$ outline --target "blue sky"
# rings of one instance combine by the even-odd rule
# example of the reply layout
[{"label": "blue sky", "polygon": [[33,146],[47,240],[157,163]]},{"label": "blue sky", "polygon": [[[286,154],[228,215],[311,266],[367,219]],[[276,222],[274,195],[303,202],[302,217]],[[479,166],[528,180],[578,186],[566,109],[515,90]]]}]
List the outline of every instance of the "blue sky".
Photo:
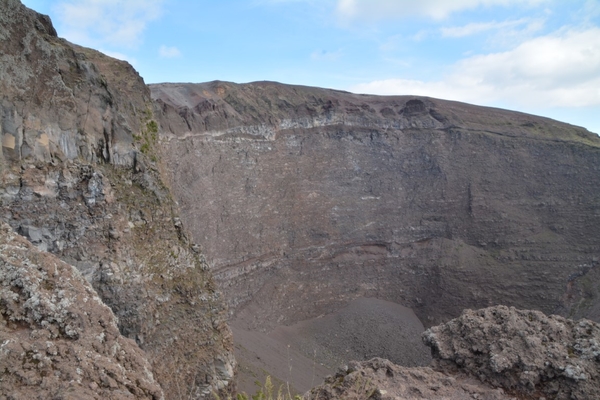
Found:
[{"label": "blue sky", "polygon": [[25,5],[51,16],[59,35],[73,42],[94,48],[132,63],[148,83],[167,82],[202,82],[216,80],[243,82],[267,80],[377,94],[415,94],[504,108],[542,115],[585,127],[600,134],[600,0],[193,0],[22,0]]}]

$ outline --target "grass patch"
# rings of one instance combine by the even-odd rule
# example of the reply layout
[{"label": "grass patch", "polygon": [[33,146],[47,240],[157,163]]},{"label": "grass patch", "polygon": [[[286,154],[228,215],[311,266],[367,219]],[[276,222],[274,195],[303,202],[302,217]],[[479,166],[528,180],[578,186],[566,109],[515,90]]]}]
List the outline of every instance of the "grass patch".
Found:
[{"label": "grass patch", "polygon": [[156,162],[158,161],[157,149],[158,141],[158,135],[159,127],[157,122],[153,118],[152,110],[148,109],[143,113],[143,117],[141,122],[142,128],[140,133],[133,135],[134,142],[138,145],[140,152],[148,157],[151,161]]},{"label": "grass patch", "polygon": [[[255,394],[251,395],[244,393],[238,393],[235,398],[235,400],[302,400],[302,396],[298,395],[291,395],[289,387],[289,383],[286,384],[287,388],[285,390],[283,384],[278,387],[277,391],[275,391],[275,386],[272,382],[271,377],[267,376],[264,384],[257,381],[256,383],[259,388]],[[212,394],[216,400],[221,400],[221,398],[216,394]],[[234,397],[228,396],[226,400],[234,400]]]}]

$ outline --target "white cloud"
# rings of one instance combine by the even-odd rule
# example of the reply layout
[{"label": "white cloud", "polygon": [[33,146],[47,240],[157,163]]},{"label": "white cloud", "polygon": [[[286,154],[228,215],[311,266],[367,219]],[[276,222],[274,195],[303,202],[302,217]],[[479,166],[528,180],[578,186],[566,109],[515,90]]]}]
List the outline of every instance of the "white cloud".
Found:
[{"label": "white cloud", "polygon": [[490,22],[476,23],[470,23],[466,25],[457,27],[444,27],[440,29],[442,36],[447,37],[456,37],[454,38],[469,36],[491,30],[495,30],[511,28],[527,23],[527,19],[520,19],[518,20],[513,20],[498,22],[494,21]]},{"label": "white cloud", "polygon": [[393,1],[387,0],[337,0],[337,13],[343,20],[368,19],[374,20],[386,18],[421,16],[440,20],[446,18],[452,13],[484,6],[534,5],[544,2],[546,0],[418,0],[397,0]]},{"label": "white cloud", "polygon": [[509,51],[468,57],[453,65],[443,79],[429,82],[414,80],[396,79],[380,80],[354,86],[350,89],[355,92],[381,94],[412,94],[451,99],[482,104],[516,104],[529,107],[571,107],[600,106],[600,27],[584,30],[562,30],[554,34],[535,38],[527,41]]},{"label": "white cloud", "polygon": [[174,58],[182,56],[180,50],[176,47],[171,47],[163,45],[161,45],[159,49],[159,55],[164,58]]},{"label": "white cloud", "polygon": [[76,43],[96,47],[104,45],[129,48],[136,47],[141,42],[143,33],[148,23],[160,16],[163,0],[63,0],[56,4],[55,9],[59,24],[59,34]]}]

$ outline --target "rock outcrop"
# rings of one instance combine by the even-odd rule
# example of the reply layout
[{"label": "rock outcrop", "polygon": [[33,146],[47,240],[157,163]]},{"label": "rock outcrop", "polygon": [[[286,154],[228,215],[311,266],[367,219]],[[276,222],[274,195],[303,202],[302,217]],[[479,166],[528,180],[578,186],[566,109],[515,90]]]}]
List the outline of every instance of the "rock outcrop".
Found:
[{"label": "rock outcrop", "polygon": [[350,364],[334,376],[328,378],[324,384],[313,389],[306,397],[315,400],[344,398],[379,399],[549,399],[591,399],[600,398],[600,325],[588,320],[575,321],[556,316],[547,316],[538,311],[520,310],[503,306],[497,306],[475,311],[467,309],[460,317],[426,331],[423,335],[424,342],[431,347],[434,360],[430,368],[404,368],[382,359]]},{"label": "rock outcrop", "polygon": [[425,343],[431,347],[435,370],[457,370],[476,377],[494,387],[501,387],[511,393],[536,397],[544,396],[553,399],[585,399],[600,398],[600,325],[585,319],[575,321],[554,315],[548,316],[540,312],[498,306],[475,311],[466,310],[460,317],[426,331],[423,336]]},{"label": "rock outcrop", "polygon": [[50,251],[79,269],[95,288],[103,300],[117,316],[122,334],[136,341],[146,353],[158,381],[166,392],[175,397],[191,392],[197,397],[206,396],[212,391],[229,387],[235,367],[231,334],[225,322],[226,315],[223,302],[213,282],[205,260],[187,238],[168,192],[151,171],[135,173],[132,169],[115,168],[109,165],[82,165],[78,163],[14,167],[4,173],[3,217],[16,229],[42,250]]},{"label": "rock outcrop", "polygon": [[135,70],[127,63],[70,43],[58,37],[48,18],[26,8],[17,0],[0,1],[0,132],[3,153],[0,158],[0,186],[1,218],[43,251],[51,252],[80,271],[118,318],[118,328],[123,335],[136,341],[150,362],[154,376],[168,398],[202,398],[214,391],[225,393],[232,390],[235,365],[231,333],[225,322],[226,309],[203,256],[189,239],[178,215],[178,209],[160,174],[161,160],[157,143],[158,126],[153,115],[149,90]]},{"label": "rock outcrop", "polygon": [[480,382],[476,379],[465,375],[453,375],[440,372],[428,367],[408,368],[394,364],[386,359],[377,358],[366,361],[350,363],[333,376],[327,378],[324,384],[317,386],[303,397],[308,400],[330,400],[341,399],[364,400],[464,400],[480,399],[491,400],[516,400],[513,396],[507,395],[502,389],[492,388]]},{"label": "rock outcrop", "polygon": [[120,335],[114,314],[101,300],[95,291],[76,269],[50,254],[39,250],[24,238],[18,235],[6,223],[0,223],[0,397],[14,399],[54,398],[73,399],[149,399],[158,400],[164,398],[162,390],[152,375],[151,366],[135,342]]}]

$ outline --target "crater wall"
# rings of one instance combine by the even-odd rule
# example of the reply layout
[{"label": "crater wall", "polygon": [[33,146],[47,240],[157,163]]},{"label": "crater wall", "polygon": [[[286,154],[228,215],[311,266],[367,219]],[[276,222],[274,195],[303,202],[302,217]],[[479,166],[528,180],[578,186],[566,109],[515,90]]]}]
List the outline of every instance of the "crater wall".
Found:
[{"label": "crater wall", "polygon": [[576,317],[599,318],[597,273],[600,226],[600,138],[584,129],[533,115],[414,96],[381,97],[264,82],[242,85],[214,82],[203,84],[172,84],[150,85],[163,128],[162,142],[174,195],[182,208],[183,222],[197,242],[201,243],[235,318],[251,328],[267,330],[278,324],[289,324],[335,311],[357,297],[375,297],[411,307],[427,327],[458,315],[462,309],[504,304]]}]

